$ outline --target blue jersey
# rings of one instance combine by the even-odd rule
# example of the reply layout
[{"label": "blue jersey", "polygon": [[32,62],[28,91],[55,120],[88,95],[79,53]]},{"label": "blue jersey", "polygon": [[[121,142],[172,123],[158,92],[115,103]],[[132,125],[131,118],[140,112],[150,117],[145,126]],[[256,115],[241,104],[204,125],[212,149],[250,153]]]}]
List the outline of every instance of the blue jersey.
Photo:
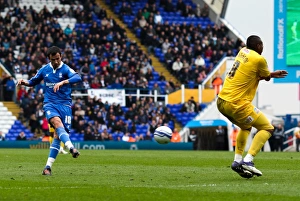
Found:
[{"label": "blue jersey", "polygon": [[54,91],[53,89],[55,84],[72,77],[77,74],[76,72],[67,65],[62,62],[61,61],[61,65],[55,70],[53,68],[51,64],[52,63],[49,63],[44,66],[38,71],[36,75],[29,80],[29,84],[30,86],[34,86],[38,84],[39,84],[43,79],[45,83],[44,98],[44,104],[51,103],[59,104],[70,105],[72,104],[71,93],[71,83],[62,85],[59,90],[55,92]]}]

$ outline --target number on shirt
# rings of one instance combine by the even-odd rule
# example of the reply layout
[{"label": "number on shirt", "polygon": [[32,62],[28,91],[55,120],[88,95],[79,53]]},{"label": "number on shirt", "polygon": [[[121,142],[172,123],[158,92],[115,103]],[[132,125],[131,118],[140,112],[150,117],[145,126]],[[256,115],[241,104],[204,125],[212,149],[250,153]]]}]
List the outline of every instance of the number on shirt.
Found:
[{"label": "number on shirt", "polygon": [[65,124],[71,124],[71,116],[65,116]]},{"label": "number on shirt", "polygon": [[236,70],[237,70],[240,64],[240,62],[238,61],[236,61],[234,62],[232,67],[228,73],[228,76],[229,78],[233,78],[235,74]]}]

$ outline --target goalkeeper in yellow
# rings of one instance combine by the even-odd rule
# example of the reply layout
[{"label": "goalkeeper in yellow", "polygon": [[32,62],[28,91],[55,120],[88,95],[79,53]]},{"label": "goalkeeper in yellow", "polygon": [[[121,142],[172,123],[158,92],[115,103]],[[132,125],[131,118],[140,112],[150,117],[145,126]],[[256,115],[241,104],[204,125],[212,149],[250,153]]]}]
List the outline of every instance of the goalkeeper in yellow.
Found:
[{"label": "goalkeeper in yellow", "polygon": [[[223,87],[218,96],[217,104],[218,110],[234,124],[241,128],[237,136],[236,146],[234,158],[231,168],[242,177],[246,178],[250,178],[254,176],[262,176],[262,172],[255,167],[253,162],[254,158],[264,145],[266,141],[273,135],[274,128],[264,114],[252,104],[252,101],[255,96],[258,85],[261,80],[269,81],[272,78],[283,78],[287,76],[288,72],[284,70],[279,70],[272,72],[268,71],[268,66],[265,58],[261,54],[263,51],[263,43],[260,37],[255,35],[252,35],[247,38],[246,47],[241,49],[236,57],[233,65],[226,77]],[[247,141],[247,139],[252,127],[255,127],[258,131],[253,140],[246,156],[243,159],[243,155]]]},{"label": "goalkeeper in yellow", "polygon": [[[56,135],[55,130],[50,124],[48,124],[49,130],[49,141],[50,145],[51,145],[53,141],[54,135]],[[60,144],[60,148],[59,153],[64,154],[68,154],[68,152],[64,150],[64,144],[62,141]]]}]

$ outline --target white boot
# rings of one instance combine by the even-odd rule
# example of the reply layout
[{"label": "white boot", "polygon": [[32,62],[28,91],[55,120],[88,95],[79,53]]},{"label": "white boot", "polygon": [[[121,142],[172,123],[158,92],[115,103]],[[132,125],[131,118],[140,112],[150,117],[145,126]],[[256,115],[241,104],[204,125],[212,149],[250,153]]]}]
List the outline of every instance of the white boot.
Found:
[{"label": "white boot", "polygon": [[67,154],[69,153],[65,151],[61,145],[59,153],[63,154]]}]

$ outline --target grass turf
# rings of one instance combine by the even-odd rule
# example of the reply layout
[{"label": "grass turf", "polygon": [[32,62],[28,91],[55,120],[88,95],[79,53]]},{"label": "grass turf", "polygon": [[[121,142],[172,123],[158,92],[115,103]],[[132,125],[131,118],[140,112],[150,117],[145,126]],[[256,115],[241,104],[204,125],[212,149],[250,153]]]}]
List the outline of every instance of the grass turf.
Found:
[{"label": "grass turf", "polygon": [[293,152],[281,152],[277,153],[261,152],[256,159],[256,167],[263,172],[263,176],[250,179],[244,179],[230,169],[233,156],[233,152],[202,151],[154,151],[104,150],[81,150],[81,155],[77,160],[68,155],[59,155],[52,169],[52,176],[43,176],[41,173],[47,158],[48,150],[12,149],[0,149],[0,200],[33,200],[56,200],[68,200],[73,201],[82,200],[87,201],[91,200],[128,201],[186,201],[205,200],[209,201],[220,200],[224,201],[229,200],[253,200],[274,201],[297,200],[300,195],[299,186],[300,170],[300,154]]}]

